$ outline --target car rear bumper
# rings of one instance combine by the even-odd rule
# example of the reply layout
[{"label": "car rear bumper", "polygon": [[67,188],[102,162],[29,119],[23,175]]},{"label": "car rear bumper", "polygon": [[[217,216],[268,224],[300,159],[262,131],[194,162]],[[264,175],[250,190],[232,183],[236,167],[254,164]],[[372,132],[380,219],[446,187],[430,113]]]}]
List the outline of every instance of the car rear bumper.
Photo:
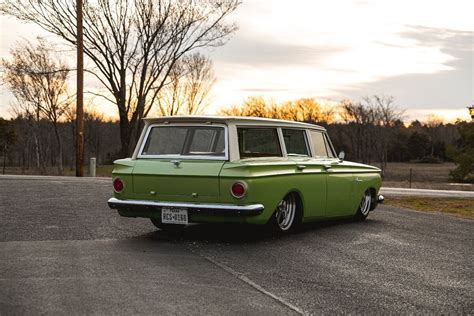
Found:
[{"label": "car rear bumper", "polygon": [[150,200],[122,200],[115,198],[110,198],[108,201],[108,206],[113,209],[131,211],[161,211],[162,207],[179,208],[187,209],[190,214],[216,215],[225,216],[253,216],[260,215],[263,211],[265,207],[261,204],[249,204],[245,205],[225,204],[192,203],[182,202],[148,201]]}]

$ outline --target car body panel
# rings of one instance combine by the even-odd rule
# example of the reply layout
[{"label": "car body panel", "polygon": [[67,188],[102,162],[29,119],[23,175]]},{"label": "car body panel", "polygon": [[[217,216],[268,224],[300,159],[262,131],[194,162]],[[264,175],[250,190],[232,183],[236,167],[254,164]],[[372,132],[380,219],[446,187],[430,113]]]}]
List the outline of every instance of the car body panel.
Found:
[{"label": "car body panel", "polygon": [[[228,152],[225,160],[187,159],[139,158],[139,150],[136,148],[132,158],[116,160],[112,178],[121,178],[125,184],[123,192],[114,192],[114,197],[120,200],[134,200],[196,203],[197,207],[203,203],[230,205],[244,205],[261,204],[265,207],[261,213],[248,216],[212,215],[195,212],[189,214],[189,222],[223,222],[264,224],[268,222],[280,201],[290,192],[298,192],[303,209],[303,222],[327,218],[352,216],[356,214],[361,199],[366,189],[371,189],[376,196],[381,186],[380,170],[372,166],[332,158],[288,156],[284,145],[282,145],[283,157],[265,157],[240,159],[238,152],[237,131],[238,126],[264,126],[276,128],[290,128],[319,131],[325,133],[324,128],[309,124],[283,121],[242,118],[186,117],[188,118],[162,118],[145,121],[145,127],[137,147],[144,143],[147,126],[161,124],[171,124],[175,121],[180,124],[218,124],[226,126]],[[160,210],[151,208],[136,210],[121,208],[118,213],[123,216],[140,217],[160,217]],[[245,183],[247,190],[245,196],[236,199],[231,193],[231,186],[237,181]]]},{"label": "car body panel", "polygon": [[225,161],[191,160],[181,160],[177,166],[172,160],[164,159],[140,159],[135,162],[135,167],[133,171],[133,192],[142,195],[150,195],[160,200],[166,200],[181,196],[197,202],[205,202],[210,201],[219,197],[219,175]]}]

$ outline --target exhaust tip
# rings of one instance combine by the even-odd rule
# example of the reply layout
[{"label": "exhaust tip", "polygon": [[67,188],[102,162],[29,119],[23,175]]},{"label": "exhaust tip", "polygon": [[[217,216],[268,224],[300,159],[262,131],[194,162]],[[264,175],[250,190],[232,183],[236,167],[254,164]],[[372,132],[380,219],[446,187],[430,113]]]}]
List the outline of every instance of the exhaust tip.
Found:
[{"label": "exhaust tip", "polygon": [[379,204],[383,204],[385,199],[383,195],[378,195],[377,200],[377,201]]}]

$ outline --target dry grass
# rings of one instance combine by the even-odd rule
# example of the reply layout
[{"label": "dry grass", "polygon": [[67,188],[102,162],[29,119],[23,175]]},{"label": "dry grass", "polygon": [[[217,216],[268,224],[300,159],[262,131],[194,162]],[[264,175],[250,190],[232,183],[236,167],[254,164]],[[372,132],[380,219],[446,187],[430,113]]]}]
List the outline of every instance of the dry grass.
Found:
[{"label": "dry grass", "polygon": [[474,219],[474,199],[454,199],[419,197],[391,197],[385,201],[387,205],[396,206],[426,212],[437,212],[455,215],[463,218]]},{"label": "dry grass", "polygon": [[450,171],[456,168],[455,163],[442,163],[438,164],[418,163],[389,163],[386,170],[383,185],[387,187],[392,187],[409,188],[410,169],[412,169],[412,179],[411,188],[426,189],[457,190],[474,191],[474,184],[458,183],[452,183],[454,182],[449,176]]},{"label": "dry grass", "polygon": [[449,172],[456,168],[455,163],[441,163],[437,164],[425,163],[388,163],[385,173],[385,180],[390,181],[408,181],[409,179],[410,169],[412,169],[412,182],[440,182],[447,183],[452,181],[449,177]]}]

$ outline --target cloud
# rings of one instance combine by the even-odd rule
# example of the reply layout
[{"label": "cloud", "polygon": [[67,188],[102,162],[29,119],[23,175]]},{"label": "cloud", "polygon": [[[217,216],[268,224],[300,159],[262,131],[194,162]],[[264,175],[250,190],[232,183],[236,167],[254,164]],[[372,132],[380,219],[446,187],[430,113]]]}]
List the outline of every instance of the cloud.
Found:
[{"label": "cloud", "polygon": [[419,44],[428,47],[439,47],[441,52],[451,56],[450,60],[445,63],[448,69],[429,74],[408,74],[379,79],[372,82],[365,82],[338,89],[338,95],[357,99],[368,94],[385,94],[395,96],[399,105],[407,109],[461,109],[474,102],[474,83],[473,79],[474,71],[473,56],[474,52],[473,41],[473,32],[461,31],[439,28],[434,28],[419,26],[409,26],[407,30],[400,33],[403,38],[415,40]]},{"label": "cloud", "polygon": [[277,92],[284,92],[289,90],[287,89],[269,88],[266,89],[264,88],[258,89],[260,88],[245,88],[241,89],[238,89],[243,92],[256,93],[260,93]]},{"label": "cloud", "polygon": [[307,46],[295,44],[272,41],[237,35],[225,46],[220,48],[212,53],[214,63],[237,64],[254,67],[262,67],[295,66],[323,66],[325,59],[333,54],[342,52],[346,49],[343,47],[315,46]]}]

